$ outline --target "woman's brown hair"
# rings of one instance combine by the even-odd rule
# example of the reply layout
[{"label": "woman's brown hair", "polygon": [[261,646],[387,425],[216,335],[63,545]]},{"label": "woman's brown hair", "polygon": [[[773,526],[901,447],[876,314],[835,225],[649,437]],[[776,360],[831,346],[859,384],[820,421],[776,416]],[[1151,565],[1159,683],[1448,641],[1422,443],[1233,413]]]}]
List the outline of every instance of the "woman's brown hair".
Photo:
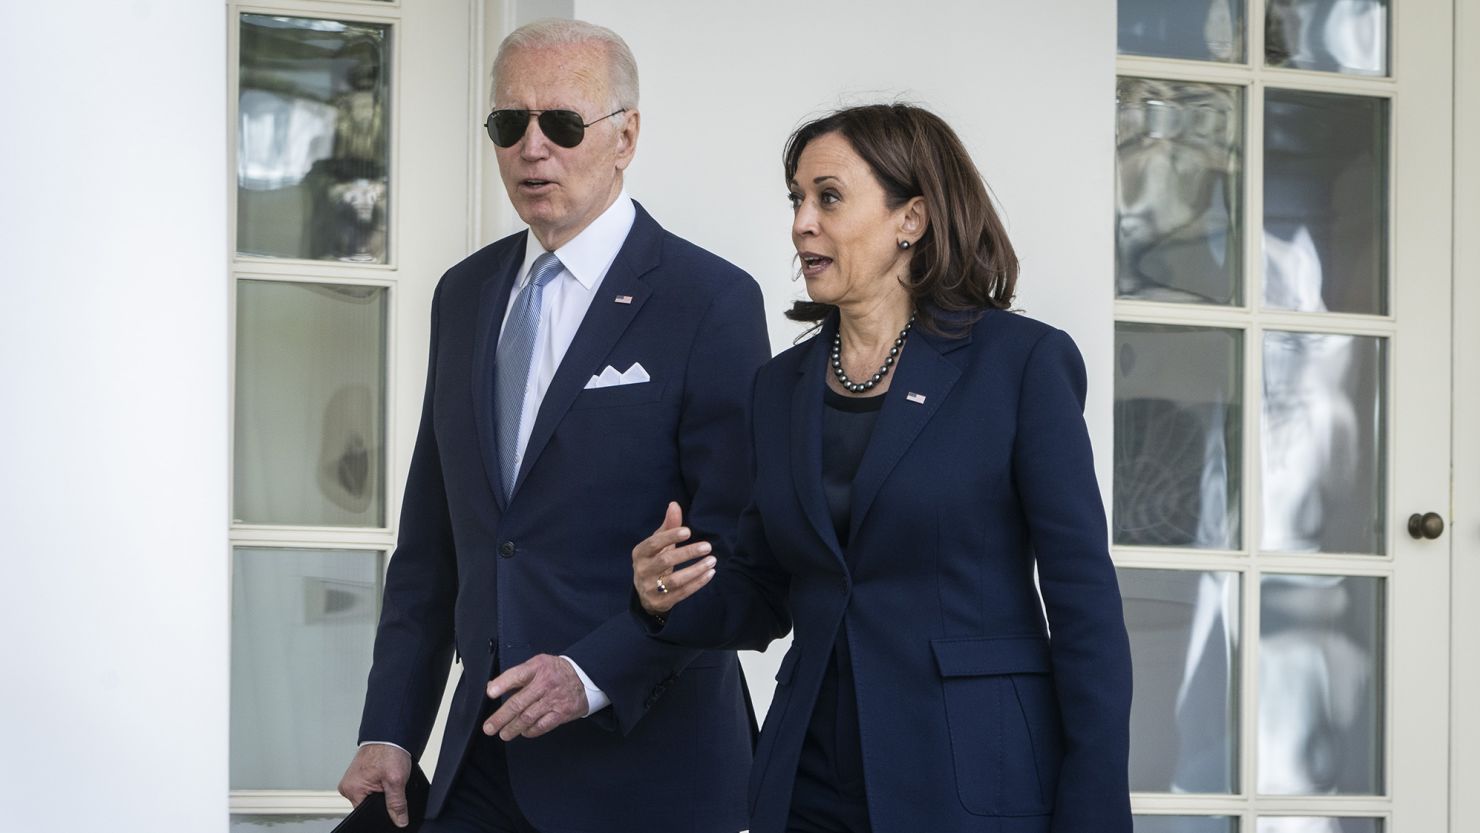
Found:
[{"label": "woman's brown hair", "polygon": [[[988,308],[1007,309],[1011,304],[1018,274],[1018,260],[988,194],[985,182],[956,133],[939,117],[923,108],[902,103],[848,107],[802,125],[789,136],[782,157],[787,182],[795,177],[802,152],[811,140],[830,133],[842,136],[868,165],[884,192],[890,210],[917,196],[925,200],[929,221],[925,234],[915,243],[908,274],[903,281],[916,307],[918,323],[934,332],[949,335],[962,334]],[[832,311],[833,305],[798,300],[785,315],[796,321],[819,322]]]}]

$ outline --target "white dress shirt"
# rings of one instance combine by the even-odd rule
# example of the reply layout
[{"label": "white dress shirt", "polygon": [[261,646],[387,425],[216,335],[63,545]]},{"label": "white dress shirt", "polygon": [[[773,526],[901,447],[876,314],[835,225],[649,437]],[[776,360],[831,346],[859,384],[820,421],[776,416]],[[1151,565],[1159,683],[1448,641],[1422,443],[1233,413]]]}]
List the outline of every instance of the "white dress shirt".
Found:
[{"label": "white dress shirt", "polygon": [[[555,251],[563,267],[561,272],[542,288],[540,318],[521,415],[515,463],[516,472],[521,465],[537,413],[562,359],[569,347],[605,276],[625,241],[636,219],[635,204],[624,190],[610,207],[572,239]],[[532,232],[527,237],[525,256],[504,314],[506,323],[520,292],[531,280],[533,262],[546,251]],[[609,705],[610,700],[574,661],[562,655],[581,680],[588,700],[587,716]],[[365,741],[361,746],[374,743],[395,744],[383,741]]]},{"label": "white dress shirt", "polygon": [[[636,210],[630,197],[623,191],[612,205],[572,239],[554,252],[563,266],[562,271],[542,288],[542,306],[521,416],[515,458],[516,472],[521,466],[537,413],[562,359],[569,347],[606,274],[625,241],[636,218]],[[504,323],[512,311],[520,293],[531,281],[533,262],[546,251],[531,232],[527,237],[525,257],[505,310]]]}]

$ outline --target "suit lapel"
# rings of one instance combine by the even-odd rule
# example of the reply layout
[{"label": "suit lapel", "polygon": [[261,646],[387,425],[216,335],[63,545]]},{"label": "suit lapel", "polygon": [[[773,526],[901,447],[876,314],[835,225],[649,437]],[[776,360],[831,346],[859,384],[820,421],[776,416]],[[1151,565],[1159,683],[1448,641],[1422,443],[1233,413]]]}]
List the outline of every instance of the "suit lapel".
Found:
[{"label": "suit lapel", "polygon": [[511,241],[507,263],[485,282],[480,294],[477,330],[475,336],[472,388],[473,407],[482,459],[490,487],[500,508],[506,508],[501,482],[493,401],[497,346],[511,291],[518,279],[526,245],[526,231]]},{"label": "suit lapel", "polygon": [[[632,229],[599,288],[554,376],[538,411],[513,490],[518,491],[576,397],[584,388],[591,376],[602,369],[606,358],[651,294],[651,288],[642,278],[661,263],[661,227],[634,201],[637,213]],[[630,296],[630,302],[616,303],[616,296]]]},{"label": "suit lapel", "polygon": [[805,514],[819,536],[841,563],[844,559],[822,488],[821,430],[825,381],[826,345],[830,344],[836,325],[835,316],[827,322],[799,358],[797,383],[792,393],[791,414],[791,467],[795,487]]},{"label": "suit lapel", "polygon": [[928,334],[922,328],[913,332],[898,364],[881,412],[854,479],[850,507],[849,541],[856,541],[863,522],[885,480],[921,431],[937,411],[961,374],[961,370],[943,355],[970,342],[970,335],[959,339],[946,339]]}]

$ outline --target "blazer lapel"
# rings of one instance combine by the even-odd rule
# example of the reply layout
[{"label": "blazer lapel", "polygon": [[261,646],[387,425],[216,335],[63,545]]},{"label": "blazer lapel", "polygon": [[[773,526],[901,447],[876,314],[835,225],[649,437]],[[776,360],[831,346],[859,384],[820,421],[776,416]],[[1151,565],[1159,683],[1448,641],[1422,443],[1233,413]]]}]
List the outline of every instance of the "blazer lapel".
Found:
[{"label": "blazer lapel", "polygon": [[493,400],[497,347],[512,288],[517,282],[527,240],[522,233],[511,243],[509,263],[484,283],[480,296],[474,349],[473,376],[471,383],[474,415],[485,472],[499,508],[505,508],[504,492],[501,481]]},{"label": "blazer lapel", "polygon": [[805,514],[819,536],[841,563],[843,555],[822,488],[821,425],[825,382],[826,345],[830,344],[836,325],[835,316],[826,323],[799,358],[798,379],[792,394],[791,413],[791,468],[795,487]]},{"label": "blazer lapel", "polygon": [[[599,372],[606,358],[651,294],[651,288],[642,278],[660,263],[662,229],[636,202],[637,217],[627,239],[602,282],[552,380],[538,411],[513,490],[517,492],[574,400],[594,373]],[[616,296],[630,296],[631,302],[615,303]]]},{"label": "blazer lapel", "polygon": [[856,541],[861,526],[885,480],[921,431],[938,409],[960,376],[961,370],[943,355],[969,343],[970,335],[957,339],[947,339],[931,335],[921,330],[914,331],[898,364],[881,412],[854,479],[850,507],[849,541]]}]

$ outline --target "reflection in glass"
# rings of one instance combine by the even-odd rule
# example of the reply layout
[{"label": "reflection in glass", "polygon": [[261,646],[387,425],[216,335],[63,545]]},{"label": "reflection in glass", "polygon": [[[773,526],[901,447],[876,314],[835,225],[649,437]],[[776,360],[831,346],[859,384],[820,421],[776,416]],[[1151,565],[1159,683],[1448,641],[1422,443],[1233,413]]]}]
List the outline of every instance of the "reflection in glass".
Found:
[{"label": "reflection in glass", "polygon": [[1148,300],[1234,304],[1242,302],[1242,210],[1243,94],[1239,87],[1121,77],[1117,85],[1116,229],[1118,297]]},{"label": "reflection in glass", "polygon": [[250,14],[242,14],[237,174],[238,200],[237,251],[251,255],[382,263],[386,261],[389,114],[388,109],[388,27],[372,24]]},{"label": "reflection in glass", "polygon": [[1237,701],[1240,633],[1239,580],[1236,573],[1120,568],[1118,572],[1126,622],[1131,638],[1135,688],[1131,724],[1130,783],[1133,791],[1228,794],[1237,792]]},{"label": "reflection in glass", "polygon": [[1264,334],[1261,430],[1262,482],[1262,549],[1283,552],[1331,552],[1380,555],[1385,552],[1386,404],[1387,341],[1378,337],[1270,331]]},{"label": "reflection in glass", "polygon": [[1151,815],[1138,815],[1133,817],[1133,833],[1237,833],[1237,818],[1221,816],[1210,817]]},{"label": "reflection in glass", "polygon": [[1265,152],[1263,240],[1265,268],[1264,304],[1273,308],[1367,314],[1387,313],[1388,209],[1388,103],[1382,99],[1269,88],[1265,98]]},{"label": "reflection in glass", "polygon": [[1381,819],[1348,817],[1344,818],[1312,817],[1260,817],[1257,824],[1257,833],[1382,833],[1383,823]]},{"label": "reflection in glass", "polygon": [[1264,574],[1261,581],[1259,663],[1258,792],[1273,795],[1377,795],[1383,790],[1382,728],[1385,610],[1383,579],[1366,577]]},{"label": "reflection in glass", "polygon": [[1387,75],[1389,13],[1387,0],[1269,0],[1266,12],[1265,61],[1271,66],[1362,75]]},{"label": "reflection in glass", "polygon": [[283,814],[258,814],[254,815],[232,814],[228,833],[256,833],[256,831],[270,831],[270,833],[330,833],[339,822],[343,821],[343,816]]},{"label": "reflection in glass", "polygon": [[369,669],[380,601],[384,558],[380,553],[359,551],[240,549],[234,551],[232,596],[231,787],[235,789],[334,789],[344,771],[346,750],[354,748]]},{"label": "reflection in glass", "polygon": [[1244,58],[1244,0],[1118,0],[1118,46],[1120,54],[1227,62],[1242,62]]},{"label": "reflection in glass", "polygon": [[1115,544],[1233,549],[1241,547],[1240,519],[1242,434],[1242,333],[1232,330],[1117,322],[1114,433],[1113,526]]},{"label": "reflection in glass", "polygon": [[384,526],[386,291],[382,288],[242,280],[238,290],[235,423],[234,518],[241,523],[377,527]]}]

